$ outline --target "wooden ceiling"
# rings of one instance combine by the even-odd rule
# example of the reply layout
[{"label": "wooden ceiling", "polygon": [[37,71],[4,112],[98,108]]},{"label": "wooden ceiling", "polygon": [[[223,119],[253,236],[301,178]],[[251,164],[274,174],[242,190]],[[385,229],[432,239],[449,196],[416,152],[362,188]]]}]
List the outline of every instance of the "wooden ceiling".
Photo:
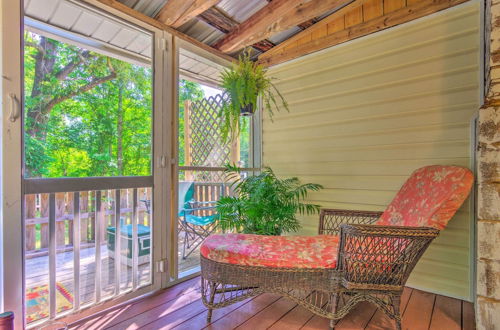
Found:
[{"label": "wooden ceiling", "polygon": [[[178,31],[182,35],[186,34],[188,38],[196,39],[210,48],[212,52],[235,58],[242,50],[250,48],[254,50],[254,57],[264,64],[272,65],[301,56],[354,38],[381,30],[461,3],[468,0],[245,0],[118,0],[98,0],[116,8],[126,5],[129,12],[137,11],[139,15],[148,16],[147,20]],[[202,38],[203,30],[212,29],[211,37]],[[145,1],[151,6],[156,3],[156,8],[145,10]],[[205,23],[196,29],[193,24]],[[224,10],[224,8],[232,8],[232,13]],[[236,16],[245,18],[239,21]]]}]

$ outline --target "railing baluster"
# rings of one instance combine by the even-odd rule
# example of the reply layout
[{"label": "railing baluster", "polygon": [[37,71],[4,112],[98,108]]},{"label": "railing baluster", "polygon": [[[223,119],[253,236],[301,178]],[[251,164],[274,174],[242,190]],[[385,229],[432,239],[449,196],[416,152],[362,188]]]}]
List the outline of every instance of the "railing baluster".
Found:
[{"label": "railing baluster", "polygon": [[[50,235],[49,234],[49,224],[47,223],[42,223],[41,226],[41,248],[49,248]],[[41,200],[41,213],[42,217],[47,217],[49,213],[48,211],[47,194],[43,194],[40,196]]]},{"label": "railing baluster", "polygon": [[[41,236],[36,243],[28,246],[26,254],[37,252],[33,257],[48,257],[48,273],[40,281],[48,286],[47,299],[48,316],[52,321],[58,317],[58,289],[60,284],[72,289],[73,298],[72,311],[77,312],[84,307],[97,304],[108,298],[108,287],[114,291],[114,296],[120,295],[123,291],[136,290],[141,286],[140,260],[141,244],[139,233],[140,224],[152,228],[152,214],[142,214],[143,208],[138,197],[151,199],[152,187],[144,188],[130,188],[126,190],[116,187],[104,195],[102,190],[57,191],[35,196],[25,199],[25,207],[32,210],[25,215],[26,226],[34,226],[42,225]],[[131,212],[132,228],[132,267],[122,265],[122,244],[120,220],[124,214],[127,218]],[[115,226],[115,259],[109,265],[109,278],[107,275],[105,253],[102,246],[106,241],[105,234],[108,223]],[[58,264],[65,257],[61,254],[72,254],[72,260],[68,260],[73,269],[68,276],[59,277],[58,269],[62,271],[62,264]],[[92,260],[92,239],[95,247],[95,267],[88,269],[84,266],[86,259]],[[115,200],[114,210],[102,204],[114,196]],[[68,221],[72,230],[61,230],[60,226]],[[152,246],[151,244],[148,263],[148,267],[152,267]],[[122,277],[126,276],[128,290],[123,289]],[[88,287],[88,280],[96,282],[94,288]],[[207,195],[206,191],[198,188],[198,194]],[[114,278],[114,285],[103,280]],[[152,278],[153,272],[150,268],[149,282]],[[91,226],[95,232],[89,233]],[[34,279],[25,277],[25,281]],[[126,275],[123,268],[128,268]],[[128,275],[131,267],[132,276]],[[33,250],[43,248],[40,252]],[[87,254],[87,247],[91,253]],[[111,249],[107,255],[110,257]],[[114,271],[110,270],[113,265]]]},{"label": "railing baluster", "polygon": [[95,227],[94,225],[95,232],[94,236],[95,242],[95,271],[96,269],[95,283],[96,303],[99,303],[101,299],[101,223],[102,219],[101,204],[101,191],[99,190],[95,192]]},{"label": "railing baluster", "polygon": [[120,293],[121,271],[121,220],[120,222],[121,216],[121,194],[120,189],[115,189],[115,218],[114,222],[115,230],[114,255],[115,277],[115,295],[118,295]]},{"label": "railing baluster", "polygon": [[50,319],[54,319],[56,315],[56,253],[56,216],[55,218],[56,210],[55,194],[50,192],[49,198],[49,307],[49,315]]},{"label": "railing baluster", "polygon": [[74,192],[73,197],[73,239],[74,257],[73,261],[74,273],[74,299],[73,310],[78,311],[80,307],[80,237],[80,192]]},{"label": "railing baluster", "polygon": [[138,204],[137,201],[138,199],[137,188],[133,188],[133,199],[132,203],[133,207],[132,218],[132,271],[132,278],[133,290],[137,289],[138,283],[138,256],[139,252],[138,245],[138,240],[137,209]]}]

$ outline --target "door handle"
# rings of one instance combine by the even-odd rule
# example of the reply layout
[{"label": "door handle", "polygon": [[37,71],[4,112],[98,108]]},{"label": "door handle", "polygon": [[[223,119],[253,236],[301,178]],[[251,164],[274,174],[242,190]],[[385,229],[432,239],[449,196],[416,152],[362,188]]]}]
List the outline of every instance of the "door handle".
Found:
[{"label": "door handle", "polygon": [[10,105],[10,110],[9,119],[11,122],[15,122],[16,121],[20,114],[20,110],[19,101],[16,96],[15,93],[9,93]]}]

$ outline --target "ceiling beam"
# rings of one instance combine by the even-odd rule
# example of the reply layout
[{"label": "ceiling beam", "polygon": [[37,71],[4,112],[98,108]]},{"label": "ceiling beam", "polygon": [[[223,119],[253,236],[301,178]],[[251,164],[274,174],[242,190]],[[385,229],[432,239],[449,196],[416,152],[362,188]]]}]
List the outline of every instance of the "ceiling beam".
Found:
[{"label": "ceiling beam", "polygon": [[266,61],[267,58],[274,57],[275,54],[282,53],[286,48],[290,48],[290,46],[307,35],[314,33],[322,29],[327,28],[329,24],[339,19],[344,20],[344,15],[349,12],[354,10],[360,7],[370,0],[354,0],[349,3],[338,10],[332,13],[319,22],[305,29],[301,32],[294,35],[267,52],[259,56],[259,61]]},{"label": "ceiling beam", "polygon": [[346,13],[353,9],[357,8],[368,0],[355,0],[353,3],[335,12],[310,28],[303,31],[265,53],[260,55],[258,62],[266,66],[274,65],[298,58],[311,53],[351,40],[420,18],[465,2],[469,0],[422,0],[386,14],[321,37],[299,45],[292,45],[298,40],[310,34],[324,25],[336,19],[342,18]]},{"label": "ceiling beam", "polygon": [[298,24],[298,27],[304,30],[308,28],[317,23],[320,19],[318,18],[314,18],[305,22]]},{"label": "ceiling beam", "polygon": [[[225,13],[221,10],[216,7],[212,7],[207,10],[198,16],[198,18],[222,32],[227,34],[233,30],[239,23]],[[269,40],[265,39],[252,45],[252,47],[260,51],[261,52],[265,52],[275,46],[275,44]]]},{"label": "ceiling beam", "polygon": [[212,7],[201,14],[197,17],[224,33],[229,33],[239,23],[230,17],[225,13],[216,7]]},{"label": "ceiling beam", "polygon": [[[317,17],[311,19],[296,25],[302,30],[304,30],[309,27],[313,25],[319,21],[320,19]],[[272,2],[272,0],[267,0],[268,3]]]},{"label": "ceiling beam", "polygon": [[185,34],[180,32],[165,24],[160,22],[157,20],[144,14],[125,5],[115,0],[82,0],[85,2],[91,3],[96,2],[100,3],[105,6],[108,7],[110,12],[113,13],[113,10],[117,12],[122,13],[129,16],[141,21],[151,26],[165,31],[188,43],[206,51],[218,57],[231,62],[235,59],[199,41]]},{"label": "ceiling beam", "polygon": [[167,25],[177,28],[210,8],[214,6],[222,0],[168,0],[164,6],[160,10],[156,16],[157,20]]},{"label": "ceiling beam", "polygon": [[274,34],[288,29],[303,23],[316,17],[332,9],[339,8],[354,0],[273,0],[245,21],[234,28],[231,32],[213,46],[226,53],[233,52],[253,44]]}]

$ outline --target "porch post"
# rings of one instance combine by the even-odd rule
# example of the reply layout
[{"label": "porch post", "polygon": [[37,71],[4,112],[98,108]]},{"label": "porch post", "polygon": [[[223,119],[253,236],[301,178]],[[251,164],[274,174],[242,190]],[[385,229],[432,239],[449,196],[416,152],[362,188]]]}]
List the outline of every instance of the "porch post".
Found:
[{"label": "porch post", "polygon": [[478,134],[477,167],[478,206],[477,215],[477,286],[476,309],[476,321],[478,329],[496,329],[500,324],[500,198],[500,0],[487,0],[485,16],[485,47],[486,51],[485,58],[485,85],[486,93],[484,105],[479,111]]},{"label": "porch post", "polygon": [[[240,158],[240,140],[241,139],[238,138],[234,139],[235,140],[231,142],[231,151],[230,153],[231,163],[235,164],[239,166],[241,165],[239,164]],[[248,164],[245,164],[245,167],[248,167]]]}]

